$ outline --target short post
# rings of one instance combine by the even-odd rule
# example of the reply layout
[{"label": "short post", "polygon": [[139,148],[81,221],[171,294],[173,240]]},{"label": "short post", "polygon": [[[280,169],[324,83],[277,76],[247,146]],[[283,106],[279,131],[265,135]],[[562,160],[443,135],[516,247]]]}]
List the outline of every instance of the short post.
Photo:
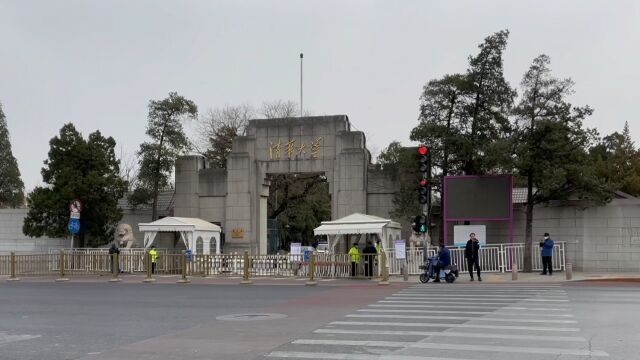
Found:
[{"label": "short post", "polygon": [[182,251],[181,262],[181,279],[176,282],[184,284],[192,282],[187,278],[186,274],[187,272],[186,255],[186,251],[184,250]]},{"label": "short post", "polygon": [[512,277],[512,281],[514,281],[518,280],[518,265],[515,259],[515,255],[514,257],[512,253],[511,256],[511,267]]},{"label": "short post", "polygon": [[252,282],[249,278],[249,255],[248,251],[245,250],[244,255],[244,259],[243,276],[243,280],[239,283],[242,284],[246,285],[248,284],[252,284]]},{"label": "short post", "polygon": [[387,267],[386,262],[386,255],[384,251],[382,251],[379,256],[380,256],[380,260],[382,275],[381,281],[379,281],[378,285],[389,285],[389,276]]},{"label": "short post", "polygon": [[566,263],[565,268],[566,281],[567,280],[572,280],[572,263]]},{"label": "short post", "polygon": [[305,285],[309,286],[313,286],[317,285],[317,281],[315,281],[315,254],[311,252],[310,256],[309,269],[309,279],[306,283]]},{"label": "short post", "polygon": [[118,258],[119,254],[116,253],[112,255],[112,278],[108,281],[113,283],[117,282],[120,282],[121,280],[119,277],[119,263]]},{"label": "short post", "polygon": [[10,278],[6,280],[11,282],[14,281],[19,281],[20,279],[16,277],[16,262],[15,253],[13,252],[11,252],[10,257]]},{"label": "short post", "polygon": [[60,250],[59,259],[59,278],[54,281],[59,282],[64,282],[69,280],[69,279],[65,277],[64,267],[65,261],[65,254],[64,250]]},{"label": "short post", "polygon": [[409,277],[408,275],[408,271],[407,262],[405,258],[403,261],[402,267],[403,279],[404,281],[408,281]]},{"label": "short post", "polygon": [[145,256],[146,272],[146,278],[142,281],[145,283],[149,283],[154,282],[157,280],[153,278],[152,277],[152,261],[151,254],[147,251],[144,256]]}]

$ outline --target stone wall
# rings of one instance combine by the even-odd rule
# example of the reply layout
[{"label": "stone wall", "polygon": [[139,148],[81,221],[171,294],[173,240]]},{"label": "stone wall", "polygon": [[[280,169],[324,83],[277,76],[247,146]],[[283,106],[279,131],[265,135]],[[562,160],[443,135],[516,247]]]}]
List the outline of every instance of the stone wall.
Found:
[{"label": "stone wall", "polygon": [[50,250],[55,250],[70,247],[70,239],[41,237],[42,238],[33,238],[26,236],[22,233],[23,223],[29,209],[0,209],[0,253],[19,252],[46,252]]},{"label": "stone wall", "polygon": [[[539,205],[534,208],[533,231],[534,245],[540,240],[545,232],[549,232],[553,240],[566,243],[566,261],[572,263],[576,270],[588,272],[640,272],[640,199],[615,199],[605,206],[589,206],[579,203],[570,203],[547,205]],[[504,222],[486,222],[487,230],[487,243],[506,243],[510,240],[508,224]],[[522,204],[514,207],[514,242],[523,244],[525,231],[525,210]],[[449,243],[453,243],[453,222],[449,226]]]}]

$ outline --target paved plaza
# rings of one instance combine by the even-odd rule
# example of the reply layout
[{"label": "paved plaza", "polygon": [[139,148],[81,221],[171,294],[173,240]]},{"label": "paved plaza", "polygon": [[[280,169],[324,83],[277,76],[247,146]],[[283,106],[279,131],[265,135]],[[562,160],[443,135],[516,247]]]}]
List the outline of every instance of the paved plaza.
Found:
[{"label": "paved plaza", "polygon": [[469,359],[519,359],[528,360],[551,359],[636,359],[639,351],[640,284],[636,282],[558,282],[546,277],[540,282],[497,282],[471,283],[462,277],[454,284],[419,284],[411,282],[394,282],[389,286],[380,286],[370,281],[325,281],[314,287],[305,287],[303,282],[286,280],[257,281],[252,285],[194,283],[186,285],[163,283],[158,284],[86,282],[57,283],[38,281],[0,284],[0,359],[91,359],[95,360],[136,359],[368,359],[392,360]]}]

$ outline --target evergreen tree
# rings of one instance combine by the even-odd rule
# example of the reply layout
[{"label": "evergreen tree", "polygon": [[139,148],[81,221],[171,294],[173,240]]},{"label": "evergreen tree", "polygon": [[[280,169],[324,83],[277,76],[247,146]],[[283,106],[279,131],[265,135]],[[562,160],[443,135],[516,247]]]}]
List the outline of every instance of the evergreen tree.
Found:
[{"label": "evergreen tree", "polygon": [[595,137],[593,132],[583,129],[582,121],[593,113],[589,107],[573,107],[566,99],[572,92],[573,83],[570,78],[561,80],[552,76],[549,68],[550,60],[547,55],[539,55],[522,79],[523,96],[514,111],[517,131],[513,139],[515,151],[514,165],[518,175],[526,180],[527,189],[524,268],[527,272],[532,270],[532,227],[534,204],[571,198],[591,200],[602,202],[610,196],[610,192],[602,180],[598,178],[587,152]]},{"label": "evergreen tree", "polygon": [[508,157],[504,150],[511,133],[509,114],[516,93],[504,78],[502,54],[506,48],[509,30],[502,30],[488,37],[479,46],[480,52],[475,56],[469,56],[469,67],[466,74],[466,81],[464,87],[465,101],[460,119],[465,122],[465,134],[460,138],[464,173],[468,175],[483,174],[494,172],[499,172],[504,169],[503,161],[508,161]]},{"label": "evergreen tree", "polygon": [[79,199],[84,203],[80,221],[81,225],[79,237],[81,246],[106,244],[112,240],[117,223],[123,216],[117,205],[118,200],[124,195],[126,184],[119,176],[119,163],[115,155],[115,140],[111,137],[106,138],[98,131],[91,133],[86,141],[71,123],[62,127],[59,135],[50,140],[50,151],[41,172],[44,181],[47,185],[43,187],[36,187],[28,196],[29,211],[23,226],[23,234],[33,237],[64,237],[68,235],[67,226],[69,219],[69,203],[75,199]]},{"label": "evergreen tree", "polygon": [[146,133],[152,141],[141,144],[138,153],[140,157],[137,187],[128,199],[133,205],[152,203],[152,221],[157,220],[157,200],[159,191],[170,186],[170,176],[173,170],[177,157],[189,149],[190,143],[183,130],[182,121],[186,119],[196,119],[198,111],[195,103],[172,91],[167,98],[157,101],[152,100],[149,104],[148,121]]},{"label": "evergreen tree", "polygon": [[24,185],[21,179],[17,161],[12,152],[8,128],[6,118],[2,108],[2,104],[0,104],[0,208],[12,207],[11,208],[19,207],[24,205]]}]

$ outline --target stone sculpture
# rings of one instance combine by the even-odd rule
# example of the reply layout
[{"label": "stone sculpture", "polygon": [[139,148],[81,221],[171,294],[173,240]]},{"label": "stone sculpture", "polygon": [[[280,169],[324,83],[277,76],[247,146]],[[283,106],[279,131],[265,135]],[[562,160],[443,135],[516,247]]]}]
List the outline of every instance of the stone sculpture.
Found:
[{"label": "stone sculpture", "polygon": [[124,248],[128,249],[133,247],[136,241],[133,232],[132,227],[128,224],[119,224],[117,228],[116,235],[117,239],[116,240],[120,248]]}]

